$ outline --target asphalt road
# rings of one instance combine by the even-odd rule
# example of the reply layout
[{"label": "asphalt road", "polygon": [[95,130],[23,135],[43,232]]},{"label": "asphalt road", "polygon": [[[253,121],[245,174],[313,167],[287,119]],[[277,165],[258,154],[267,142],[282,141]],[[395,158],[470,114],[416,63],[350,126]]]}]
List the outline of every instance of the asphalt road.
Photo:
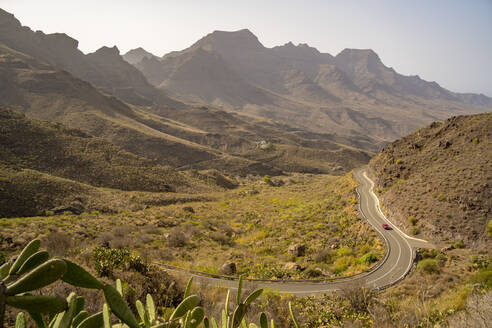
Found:
[{"label": "asphalt road", "polygon": [[[403,279],[412,268],[415,248],[422,247],[432,247],[432,245],[423,240],[411,237],[402,232],[386,218],[380,209],[379,201],[374,191],[374,182],[367,176],[365,168],[354,170],[354,177],[360,184],[357,188],[361,214],[374,229],[381,234],[386,241],[387,247],[387,253],[372,271],[339,280],[320,282],[268,281],[244,281],[245,288],[267,288],[274,289],[282,293],[289,293],[303,296],[321,294],[353,286],[366,286],[374,288],[384,288],[392,285]],[[217,286],[235,289],[238,281],[205,276],[167,267],[166,270],[180,272],[194,277],[194,281],[213,286]],[[381,227],[383,223],[389,224],[394,230],[386,230]]]}]

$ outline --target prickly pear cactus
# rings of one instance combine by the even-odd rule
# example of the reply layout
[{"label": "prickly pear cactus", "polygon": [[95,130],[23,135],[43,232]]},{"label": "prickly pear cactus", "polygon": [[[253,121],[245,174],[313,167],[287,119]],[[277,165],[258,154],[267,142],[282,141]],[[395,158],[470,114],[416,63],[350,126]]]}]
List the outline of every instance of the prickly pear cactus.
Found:
[{"label": "prickly pear cactus", "polygon": [[[191,294],[192,284],[192,278],[188,281],[183,300],[175,309],[167,309],[160,317],[157,312],[154,301],[151,295],[146,295],[145,304],[138,300],[135,305],[138,312],[138,320],[124,299],[122,284],[120,280],[116,280],[116,287],[103,283],[77,264],[65,259],[51,259],[46,251],[40,250],[40,239],[35,239],[26,246],[16,260],[8,262],[0,267],[0,328],[4,328],[4,318],[6,307],[8,306],[26,311],[37,327],[44,328],[154,328],[195,328],[203,326],[207,328],[238,328],[252,328],[257,327],[254,323],[246,324],[245,316],[251,303],[257,299],[263,293],[262,289],[255,290],[243,300],[242,295],[243,279],[240,277],[236,298],[236,305],[233,311],[229,311],[230,303],[230,291],[228,291],[222,315],[221,325],[212,317],[206,317],[203,308],[199,306],[200,300],[198,296]],[[101,312],[92,315],[84,310],[85,302],[84,298],[71,293],[66,299],[54,296],[45,295],[41,296],[30,293],[51,284],[57,281],[62,281],[73,286],[90,289],[100,290],[106,302]],[[21,311],[16,318],[16,328],[25,328],[27,324],[26,315]],[[259,317],[260,328],[269,328],[267,317],[263,312]],[[299,326],[289,303],[292,318],[296,327]],[[272,320],[270,328],[275,328]],[[45,321],[49,317],[49,322]]]},{"label": "prickly pear cactus", "polygon": [[[38,327],[48,327],[43,318],[42,314],[49,314],[64,313],[64,319],[60,319],[60,326],[55,323],[52,327],[58,328],[67,326],[83,307],[83,299],[73,296],[68,300],[59,297],[34,295],[29,292],[38,290],[55,282],[61,280],[78,287],[102,289],[104,285],[82,268],[74,263],[63,259],[50,259],[48,252],[39,249],[41,243],[39,239],[35,239],[26,246],[15,260],[7,262],[0,267],[0,327],[3,328],[5,312],[7,306],[27,311]],[[19,326],[22,326],[22,317],[26,321],[23,313],[18,318]],[[79,320],[84,319],[79,316]]]}]

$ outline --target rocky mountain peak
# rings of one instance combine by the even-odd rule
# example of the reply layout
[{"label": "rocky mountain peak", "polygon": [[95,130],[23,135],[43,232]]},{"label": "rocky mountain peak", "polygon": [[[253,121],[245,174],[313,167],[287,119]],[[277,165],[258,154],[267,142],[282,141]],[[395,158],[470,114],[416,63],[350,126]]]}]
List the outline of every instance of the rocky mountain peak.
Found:
[{"label": "rocky mountain peak", "polygon": [[[66,50],[70,50],[77,51],[78,47],[78,40],[72,38],[66,34],[64,33],[51,33],[53,34],[48,34],[44,36],[46,41],[53,47],[59,50],[63,49]],[[38,33],[43,34],[43,33],[39,31],[35,32]]]},{"label": "rocky mountain peak", "polygon": [[197,42],[192,48],[196,48],[200,47],[209,50],[216,50],[220,52],[222,50],[228,50],[232,48],[251,49],[259,49],[264,48],[257,38],[250,30],[246,29],[235,31],[215,31],[209,34]]},{"label": "rocky mountain peak", "polygon": [[95,52],[91,55],[96,55],[100,56],[109,57],[120,56],[120,52],[118,48],[116,46],[110,47],[104,46],[100,48]]},{"label": "rocky mountain peak", "polygon": [[[286,56],[290,58],[300,58],[298,59],[307,58],[313,58],[318,57],[322,54],[315,48],[310,46],[306,43],[300,43],[296,46],[293,42],[290,41],[282,46],[278,46],[271,49],[275,52],[275,53],[283,57]],[[330,56],[329,54],[324,54]]]},{"label": "rocky mountain peak", "polygon": [[156,56],[141,47],[137,47],[139,48],[132,49],[123,55],[124,60],[133,65],[137,64],[138,63],[144,59],[149,59],[154,57]]},{"label": "rocky mountain peak", "polygon": [[382,63],[378,54],[371,49],[352,49],[346,48],[335,57],[338,60],[355,62],[355,61],[375,64],[376,63]]},{"label": "rocky mountain peak", "polygon": [[16,19],[14,15],[0,8],[0,25],[2,28],[6,25],[11,25],[16,27],[20,27],[21,25],[20,21]]}]

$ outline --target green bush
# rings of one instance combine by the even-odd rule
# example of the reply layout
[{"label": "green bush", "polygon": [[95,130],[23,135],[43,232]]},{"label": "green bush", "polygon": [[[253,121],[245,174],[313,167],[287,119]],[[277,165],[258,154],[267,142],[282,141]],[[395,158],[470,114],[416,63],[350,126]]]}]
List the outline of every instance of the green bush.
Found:
[{"label": "green bush", "polygon": [[481,270],[471,277],[470,282],[479,284],[487,289],[492,288],[492,270],[488,269],[483,269]]},{"label": "green bush", "polygon": [[464,245],[463,241],[458,241],[454,243],[453,246],[454,248],[459,249],[460,249],[465,247],[465,243]]},{"label": "green bush", "polygon": [[290,272],[282,267],[275,263],[262,263],[254,266],[250,269],[250,274],[261,279],[283,279],[290,278]]},{"label": "green bush", "polygon": [[446,195],[442,194],[439,194],[437,198],[438,198],[439,201],[445,201],[446,199]]},{"label": "green bush", "polygon": [[413,226],[415,226],[418,220],[415,216],[411,216],[408,218],[408,222]]},{"label": "green bush", "polygon": [[486,229],[490,236],[492,236],[492,220],[489,220],[487,223]]},{"label": "green bush", "polygon": [[417,227],[413,227],[410,229],[410,233],[413,235],[417,235],[419,233],[419,229]]},{"label": "green bush", "polygon": [[377,261],[378,259],[378,257],[376,255],[371,253],[367,253],[359,259],[359,263],[369,265]]},{"label": "green bush", "polygon": [[323,276],[323,272],[318,268],[307,268],[303,273],[303,275],[304,277],[309,279],[318,278]]},{"label": "green bush", "polygon": [[264,178],[264,182],[271,186],[275,186],[274,182],[272,181],[270,176],[269,175],[265,175]]},{"label": "green bush", "polygon": [[97,274],[101,277],[113,277],[114,270],[124,268],[124,267],[143,274],[146,274],[148,270],[148,266],[140,256],[131,254],[129,250],[125,248],[119,249],[114,249],[106,247],[96,247],[92,252],[92,256]]},{"label": "green bush", "polygon": [[418,270],[429,274],[438,273],[440,272],[439,268],[438,261],[434,259],[428,258],[422,260],[418,262],[417,267]]}]

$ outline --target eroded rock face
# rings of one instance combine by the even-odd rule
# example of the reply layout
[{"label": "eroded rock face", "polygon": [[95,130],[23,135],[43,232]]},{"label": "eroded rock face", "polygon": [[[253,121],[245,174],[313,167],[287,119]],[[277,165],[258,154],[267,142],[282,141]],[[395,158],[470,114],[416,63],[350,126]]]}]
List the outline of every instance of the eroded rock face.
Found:
[{"label": "eroded rock face", "polygon": [[233,262],[227,262],[221,267],[220,272],[223,274],[228,275],[232,275],[236,273],[236,264]]},{"label": "eroded rock face", "polygon": [[294,245],[289,246],[288,251],[292,254],[299,257],[300,256],[305,256],[306,246],[302,244],[296,244]]}]

